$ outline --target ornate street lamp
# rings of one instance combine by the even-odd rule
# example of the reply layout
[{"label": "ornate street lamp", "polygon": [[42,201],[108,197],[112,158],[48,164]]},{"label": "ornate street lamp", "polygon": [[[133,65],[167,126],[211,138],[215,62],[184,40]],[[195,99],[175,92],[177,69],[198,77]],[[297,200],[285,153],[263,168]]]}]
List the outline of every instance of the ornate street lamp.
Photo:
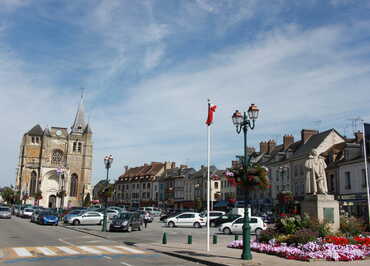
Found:
[{"label": "ornate street lamp", "polygon": [[58,167],[56,171],[58,177],[59,187],[59,191],[58,195],[60,198],[60,212],[64,206],[64,201],[65,191],[64,186],[65,181],[63,171],[62,169]]},{"label": "ornate street lamp", "polygon": [[[255,104],[251,104],[247,112],[248,113],[244,112],[243,116],[237,109],[232,116],[232,121],[236,128],[236,131],[239,135],[243,130],[244,138],[244,152],[243,169],[244,171],[243,178],[247,179],[247,173],[249,162],[247,158],[248,154],[247,153],[247,134],[248,128],[253,130],[255,126],[255,120],[258,118],[259,110]],[[250,246],[250,232],[249,215],[248,211],[247,202],[248,196],[247,189],[245,189],[244,194],[244,212],[243,235],[243,250],[241,258],[245,260],[251,260],[252,256]]]},{"label": "ornate street lamp", "polygon": [[113,162],[113,156],[111,155],[104,157],[104,161],[105,167],[107,171],[106,180],[106,187],[104,191],[105,201],[104,216],[103,220],[103,224],[102,231],[105,232],[107,231],[107,211],[108,199],[109,181],[109,169],[110,169]]}]

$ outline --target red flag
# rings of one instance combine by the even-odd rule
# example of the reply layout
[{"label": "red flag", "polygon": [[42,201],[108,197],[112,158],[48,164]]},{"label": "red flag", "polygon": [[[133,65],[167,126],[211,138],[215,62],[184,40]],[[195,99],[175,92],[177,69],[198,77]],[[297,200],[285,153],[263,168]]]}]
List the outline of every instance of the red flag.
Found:
[{"label": "red flag", "polygon": [[213,120],[213,114],[216,110],[217,106],[215,105],[211,105],[209,102],[208,107],[208,115],[206,123],[209,127],[212,124]]}]

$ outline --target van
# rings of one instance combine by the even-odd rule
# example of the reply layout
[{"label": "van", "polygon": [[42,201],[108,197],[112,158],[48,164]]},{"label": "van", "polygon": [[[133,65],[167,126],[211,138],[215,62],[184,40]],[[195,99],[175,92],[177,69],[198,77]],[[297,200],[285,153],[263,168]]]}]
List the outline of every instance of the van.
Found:
[{"label": "van", "polygon": [[151,213],[152,215],[156,216],[160,216],[161,212],[162,212],[159,208],[153,207],[140,207],[139,209],[142,211],[146,211]]}]

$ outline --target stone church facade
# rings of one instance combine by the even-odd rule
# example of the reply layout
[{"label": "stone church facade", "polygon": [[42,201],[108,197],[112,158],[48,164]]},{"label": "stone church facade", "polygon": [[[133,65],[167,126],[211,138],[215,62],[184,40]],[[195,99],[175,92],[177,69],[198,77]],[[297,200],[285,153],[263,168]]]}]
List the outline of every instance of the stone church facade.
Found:
[{"label": "stone church facade", "polygon": [[35,126],[23,136],[20,147],[19,164],[17,169],[16,184],[16,189],[20,192],[22,201],[31,204],[37,204],[44,207],[54,208],[63,206],[65,208],[81,205],[88,194],[91,196],[91,182],[92,160],[93,145],[92,144],[92,132],[89,125],[85,120],[85,116],[83,104],[83,96],[80,101],[74,122],[70,130],[60,127],[47,127],[44,129],[39,125]]}]

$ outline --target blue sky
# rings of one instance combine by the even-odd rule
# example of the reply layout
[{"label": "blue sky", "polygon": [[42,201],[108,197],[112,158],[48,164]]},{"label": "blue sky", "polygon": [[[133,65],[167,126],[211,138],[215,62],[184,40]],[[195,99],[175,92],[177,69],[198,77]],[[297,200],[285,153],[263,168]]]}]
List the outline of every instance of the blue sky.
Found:
[{"label": "blue sky", "polygon": [[113,178],[122,173],[125,165],[134,166],[153,161],[174,161],[197,168],[206,163],[206,131],[205,122],[208,97],[218,106],[212,131],[212,162],[220,168],[227,167],[236,154],[241,152],[242,138],[236,134],[231,122],[231,115],[235,109],[247,109],[252,102],[262,109],[255,129],[249,133],[249,143],[257,147],[259,142],[273,138],[280,144],[283,134],[292,134],[298,139],[301,128],[313,128],[324,130],[335,127],[341,134],[352,135],[351,118],[360,117],[370,122],[369,102],[370,82],[370,2],[363,0],[309,0],[305,1],[283,0],[260,1],[254,0],[195,0],[181,1],[85,0],[71,1],[31,0],[0,0],[0,115],[2,146],[1,160],[2,164],[0,185],[14,184],[21,136],[35,124],[68,127],[72,125],[80,94],[80,88],[84,86],[86,108],[94,134],[94,159],[93,184],[104,176],[103,156],[111,153],[115,159],[112,170]]}]

